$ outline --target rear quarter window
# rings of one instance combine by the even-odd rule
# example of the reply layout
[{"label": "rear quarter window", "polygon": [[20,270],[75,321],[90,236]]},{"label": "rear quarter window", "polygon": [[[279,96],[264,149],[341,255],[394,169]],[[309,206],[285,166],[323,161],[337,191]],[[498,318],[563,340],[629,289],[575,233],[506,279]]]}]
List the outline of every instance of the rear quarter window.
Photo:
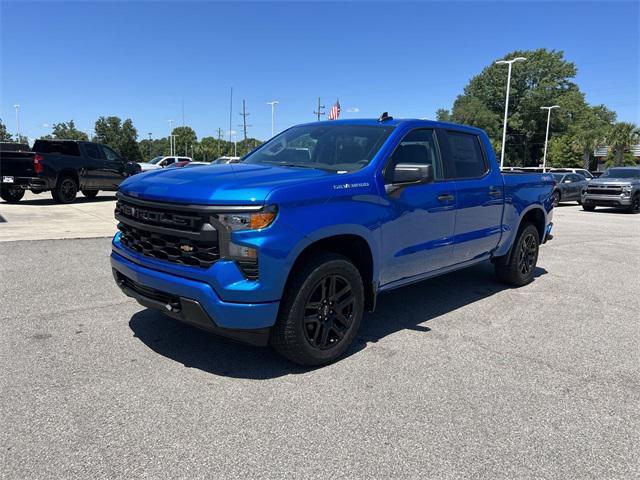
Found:
[{"label": "rear quarter window", "polygon": [[33,148],[34,152],[42,153],[57,154],[75,156],[80,156],[80,152],[77,143],[73,142],[69,142],[43,141],[36,141]]}]

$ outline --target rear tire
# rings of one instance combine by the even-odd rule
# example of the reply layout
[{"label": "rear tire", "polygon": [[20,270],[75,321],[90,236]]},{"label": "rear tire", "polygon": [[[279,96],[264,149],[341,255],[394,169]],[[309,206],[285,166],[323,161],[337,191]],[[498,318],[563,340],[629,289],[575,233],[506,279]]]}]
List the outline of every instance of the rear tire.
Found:
[{"label": "rear tire", "polygon": [[52,196],[55,202],[60,203],[66,204],[73,203],[76,198],[78,190],[78,186],[73,178],[66,176],[68,177],[61,177],[58,181],[55,187],[52,191]]},{"label": "rear tire", "polygon": [[538,230],[535,226],[529,223],[525,223],[520,228],[508,260],[506,261],[497,258],[495,265],[495,271],[499,280],[507,284],[518,287],[523,286],[529,283],[533,280],[537,263],[540,242]]},{"label": "rear tire", "polygon": [[270,344],[276,351],[290,360],[301,365],[314,366],[329,363],[339,358],[349,347],[357,334],[364,311],[364,290],[362,278],[357,268],[344,256],[328,253],[322,253],[312,259],[292,274],[292,278],[288,282],[276,323],[271,332]]},{"label": "rear tire", "polygon": [[99,190],[82,190],[82,193],[84,197],[89,198],[95,198],[98,194]]},{"label": "rear tire", "polygon": [[22,188],[4,188],[0,190],[0,196],[5,202],[10,203],[17,203],[25,196],[25,192]]},{"label": "rear tire", "polygon": [[588,211],[595,211],[596,207],[595,205],[588,205],[582,204],[582,206],[583,210]]}]

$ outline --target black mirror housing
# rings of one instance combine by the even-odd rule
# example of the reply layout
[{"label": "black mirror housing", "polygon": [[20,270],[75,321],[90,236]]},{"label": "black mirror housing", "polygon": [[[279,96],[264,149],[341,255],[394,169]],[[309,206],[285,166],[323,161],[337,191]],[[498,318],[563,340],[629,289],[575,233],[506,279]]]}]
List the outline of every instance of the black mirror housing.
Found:
[{"label": "black mirror housing", "polygon": [[428,183],[434,180],[433,167],[429,164],[420,164],[400,163],[395,166],[393,173],[393,184],[396,185],[419,184]]}]

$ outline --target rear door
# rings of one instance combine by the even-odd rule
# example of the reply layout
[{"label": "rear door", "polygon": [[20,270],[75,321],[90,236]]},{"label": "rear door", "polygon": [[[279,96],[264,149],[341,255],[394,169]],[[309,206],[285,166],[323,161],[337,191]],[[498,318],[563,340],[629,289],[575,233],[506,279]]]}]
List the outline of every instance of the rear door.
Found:
[{"label": "rear door", "polygon": [[89,143],[84,143],[83,148],[85,153],[81,175],[85,177],[83,187],[89,187],[86,189],[92,189],[99,188],[104,181],[103,162],[103,155],[101,150],[97,144]]},{"label": "rear door", "polygon": [[452,256],[455,264],[469,261],[480,258],[496,248],[500,239],[503,207],[504,203],[503,197],[504,189],[502,175],[497,168],[492,169],[480,136],[476,134],[455,130],[442,130],[445,170],[449,179],[455,180],[457,203],[453,251]]},{"label": "rear door", "polygon": [[105,145],[100,145],[104,157],[103,162],[103,180],[101,188],[108,190],[115,190],[124,178],[124,166],[126,162],[121,158],[119,154],[109,147]]}]

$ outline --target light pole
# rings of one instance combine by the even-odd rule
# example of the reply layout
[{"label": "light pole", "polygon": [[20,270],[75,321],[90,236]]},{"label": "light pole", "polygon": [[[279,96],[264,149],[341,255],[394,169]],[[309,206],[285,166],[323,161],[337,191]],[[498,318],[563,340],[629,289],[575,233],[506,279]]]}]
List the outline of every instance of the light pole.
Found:
[{"label": "light pole", "polygon": [[152,132],[148,132],[149,140],[149,159],[151,159],[152,149]]},{"label": "light pole", "polygon": [[505,108],[504,118],[503,133],[501,149],[501,153],[500,168],[502,169],[504,166],[504,158],[506,147],[505,142],[506,144],[507,119],[508,115],[509,96],[511,75],[512,67],[513,63],[520,61],[524,61],[527,59],[523,57],[517,57],[510,60],[505,60],[497,61],[496,64],[508,64],[508,76],[506,93]]},{"label": "light pole", "polygon": [[16,114],[16,142],[19,143],[20,141],[20,132],[19,113],[20,104],[15,104],[14,106]]},{"label": "light pole", "polygon": [[271,134],[272,138],[274,136],[275,126],[275,105],[279,104],[279,102],[277,101],[271,101],[266,104],[271,106]]},{"label": "light pole", "polygon": [[546,131],[545,142],[543,161],[543,174],[546,170],[546,164],[547,150],[549,133],[550,121],[551,111],[556,108],[560,108],[560,106],[558,105],[552,105],[554,106],[543,107],[539,107],[543,110],[548,110],[548,114]]},{"label": "light pole", "polygon": [[173,150],[173,124],[174,120],[170,119],[171,120],[166,120],[168,121],[170,130],[169,134],[169,138],[170,146],[169,144],[170,150],[170,154],[172,157],[174,153]]}]

